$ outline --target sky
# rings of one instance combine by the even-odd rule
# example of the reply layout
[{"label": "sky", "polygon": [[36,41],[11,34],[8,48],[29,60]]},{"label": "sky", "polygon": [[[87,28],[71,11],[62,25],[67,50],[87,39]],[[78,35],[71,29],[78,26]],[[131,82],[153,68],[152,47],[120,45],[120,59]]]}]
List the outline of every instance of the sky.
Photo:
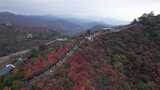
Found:
[{"label": "sky", "polygon": [[67,16],[86,17],[93,17],[108,18],[112,18],[120,20],[131,21],[135,18],[139,17],[140,16],[144,13],[148,13],[152,11],[153,11],[157,14],[160,13],[160,0],[0,0],[0,10],[1,12],[6,11],[11,11],[18,14],[37,15],[58,15]]}]

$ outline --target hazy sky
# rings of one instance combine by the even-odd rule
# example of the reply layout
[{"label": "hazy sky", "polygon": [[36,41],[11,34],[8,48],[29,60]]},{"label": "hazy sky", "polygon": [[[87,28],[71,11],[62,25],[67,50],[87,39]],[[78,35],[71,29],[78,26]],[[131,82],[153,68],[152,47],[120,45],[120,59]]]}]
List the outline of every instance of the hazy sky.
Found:
[{"label": "hazy sky", "polygon": [[127,20],[131,21],[132,19],[137,17],[146,12],[154,11],[156,13],[160,13],[160,0],[0,0],[0,11],[10,11],[15,12],[21,14],[25,14],[44,15],[46,14],[51,15],[58,15],[75,16],[94,17],[101,17],[106,18],[104,17],[109,17],[122,20]]}]

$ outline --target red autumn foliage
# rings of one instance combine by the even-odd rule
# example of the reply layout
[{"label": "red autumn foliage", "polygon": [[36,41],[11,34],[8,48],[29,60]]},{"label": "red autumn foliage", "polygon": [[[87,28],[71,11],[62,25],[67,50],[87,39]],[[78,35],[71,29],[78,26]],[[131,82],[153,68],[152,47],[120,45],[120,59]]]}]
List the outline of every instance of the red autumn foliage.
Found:
[{"label": "red autumn foliage", "polygon": [[45,61],[43,58],[40,57],[38,58],[32,63],[27,63],[24,68],[26,78],[27,77],[31,77],[32,76],[36,73],[40,71],[40,70],[46,66]]},{"label": "red autumn foliage", "polygon": [[160,64],[156,64],[156,66],[155,64],[152,72],[152,76],[155,81],[159,83],[160,83]]},{"label": "red autumn foliage", "polygon": [[56,58],[54,54],[56,52],[54,51],[53,51],[49,53],[48,56],[48,63],[55,63],[56,62]]},{"label": "red autumn foliage", "polygon": [[58,60],[65,55],[68,51],[69,50],[71,49],[72,45],[68,44],[66,44],[62,47],[57,49],[58,50],[53,51],[48,54],[48,60],[46,60],[42,57],[37,58],[33,63],[30,63],[30,62],[26,64],[24,68],[25,76],[28,78],[34,77],[33,76],[41,71],[46,67],[50,65],[55,65],[53,64],[57,63]]},{"label": "red autumn foliage", "polygon": [[36,82],[38,83],[35,83],[34,87],[37,87],[41,89],[39,90],[64,90],[63,87],[62,87],[57,83],[56,82],[54,79],[51,79],[47,77],[45,77],[41,78],[41,79]]},{"label": "red autumn foliage", "polygon": [[77,53],[76,53],[69,59],[68,63],[70,66],[68,76],[72,81],[74,81],[75,84],[74,85],[73,90],[93,90],[91,86],[91,80],[93,79],[93,75],[92,77],[90,70],[91,72],[91,69],[88,62],[87,61],[78,51]]},{"label": "red autumn foliage", "polygon": [[117,75],[117,71],[113,70],[111,66],[109,65],[104,65],[100,68],[100,72],[105,74],[106,75],[110,77],[114,77],[114,79]]}]

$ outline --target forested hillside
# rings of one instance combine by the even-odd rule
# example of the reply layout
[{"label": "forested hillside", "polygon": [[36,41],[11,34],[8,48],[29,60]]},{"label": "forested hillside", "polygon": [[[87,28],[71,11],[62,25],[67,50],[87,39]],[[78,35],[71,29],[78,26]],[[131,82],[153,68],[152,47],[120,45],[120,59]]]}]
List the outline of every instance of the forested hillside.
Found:
[{"label": "forested hillside", "polygon": [[113,32],[101,31],[93,33],[88,33],[74,38],[70,41],[64,43],[59,46],[61,47],[53,48],[47,48],[35,57],[29,57],[26,61],[21,64],[14,70],[8,75],[4,76],[0,78],[0,88],[3,90],[7,89],[20,90],[160,90],[160,45],[159,41],[160,31],[160,15],[155,16],[151,13],[149,14],[145,14],[138,19],[123,28],[123,26],[119,32]]}]

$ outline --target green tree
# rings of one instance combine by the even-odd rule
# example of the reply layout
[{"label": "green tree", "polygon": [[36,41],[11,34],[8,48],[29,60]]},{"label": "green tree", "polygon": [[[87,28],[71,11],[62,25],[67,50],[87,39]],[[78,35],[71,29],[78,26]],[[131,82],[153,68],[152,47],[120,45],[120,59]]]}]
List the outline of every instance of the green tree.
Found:
[{"label": "green tree", "polygon": [[23,82],[19,80],[16,80],[12,82],[12,89],[14,90],[18,90],[25,84]]},{"label": "green tree", "polygon": [[100,89],[102,90],[106,90],[109,83],[109,80],[107,76],[103,74],[101,74],[100,76],[99,74],[98,80],[99,86],[100,84]]},{"label": "green tree", "polygon": [[151,89],[147,84],[142,81],[141,80],[138,84],[138,90],[151,90]]}]

